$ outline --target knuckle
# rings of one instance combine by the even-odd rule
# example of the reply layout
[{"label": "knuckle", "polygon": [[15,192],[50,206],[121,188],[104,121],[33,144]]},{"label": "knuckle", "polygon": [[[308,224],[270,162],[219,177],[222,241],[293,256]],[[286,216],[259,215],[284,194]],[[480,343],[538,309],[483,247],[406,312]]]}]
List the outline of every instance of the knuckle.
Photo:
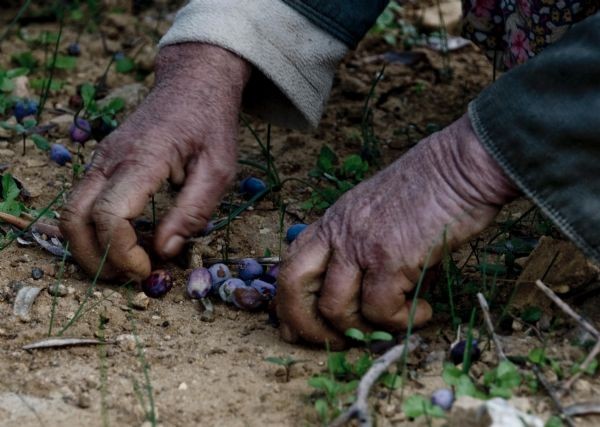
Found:
[{"label": "knuckle", "polygon": [[339,323],[344,320],[348,317],[345,308],[335,300],[321,298],[318,302],[318,308],[320,313],[326,318],[335,323]]},{"label": "knuckle", "polygon": [[182,226],[188,233],[191,233],[197,231],[203,227],[209,221],[209,217],[203,213],[200,209],[193,207],[189,209],[185,208],[178,208],[177,211],[179,215]]}]

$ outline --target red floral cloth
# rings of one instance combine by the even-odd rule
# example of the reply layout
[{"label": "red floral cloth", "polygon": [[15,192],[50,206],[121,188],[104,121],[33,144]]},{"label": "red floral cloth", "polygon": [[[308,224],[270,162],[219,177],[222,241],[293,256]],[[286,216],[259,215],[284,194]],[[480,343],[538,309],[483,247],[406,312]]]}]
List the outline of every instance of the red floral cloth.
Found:
[{"label": "red floral cloth", "polygon": [[600,8],[600,1],[588,0],[463,0],[464,20],[464,33],[483,49],[488,57],[495,61],[498,67],[508,69],[524,62],[538,53],[548,45],[561,38],[564,33],[575,23],[597,12]]}]

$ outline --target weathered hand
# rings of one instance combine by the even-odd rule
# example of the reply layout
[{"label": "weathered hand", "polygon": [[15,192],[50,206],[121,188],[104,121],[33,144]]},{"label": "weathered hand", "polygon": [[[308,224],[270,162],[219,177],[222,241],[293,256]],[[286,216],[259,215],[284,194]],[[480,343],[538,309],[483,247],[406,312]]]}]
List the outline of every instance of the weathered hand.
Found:
[{"label": "weathered hand", "polygon": [[110,245],[102,278],[124,277],[139,281],[149,275],[151,267],[149,257],[139,245],[130,221],[143,212],[151,197],[167,179],[177,185],[183,185],[175,205],[161,221],[155,239],[155,246],[158,253],[166,257],[173,256],[181,249],[186,237],[204,228],[212,212],[235,174],[237,152],[235,139],[238,127],[238,118],[243,90],[250,74],[251,66],[241,58],[221,48],[199,43],[186,43],[162,48],[157,58],[156,85],[135,113],[98,145],[91,167],[84,179],[72,192],[63,213],[60,227],[66,237],[75,258],[85,270],[92,274],[96,272],[106,248]]},{"label": "weathered hand", "polygon": [[[285,340],[294,342],[300,339],[315,343],[329,342],[333,348],[345,346],[344,331],[352,327],[367,331],[375,327],[397,332],[408,327],[411,302],[410,296],[428,259],[429,267],[439,262],[443,254],[444,232],[449,247],[453,248],[483,230],[493,219],[501,206],[517,195],[516,189],[479,142],[466,116],[444,130],[427,138],[390,166],[344,195],[321,219],[307,228],[289,248],[278,279],[277,312],[282,324],[281,333]],[[432,317],[432,309],[424,300],[418,300],[413,325],[421,325]]]}]

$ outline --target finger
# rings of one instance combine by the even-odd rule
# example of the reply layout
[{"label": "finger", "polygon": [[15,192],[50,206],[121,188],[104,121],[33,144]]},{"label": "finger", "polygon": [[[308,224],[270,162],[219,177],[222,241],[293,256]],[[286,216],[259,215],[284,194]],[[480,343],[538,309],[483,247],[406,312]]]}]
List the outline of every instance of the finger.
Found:
[{"label": "finger", "polygon": [[309,343],[323,343],[328,342],[332,348],[340,348],[345,346],[345,338],[326,323],[319,312],[317,304],[317,294],[321,288],[329,257],[329,246],[322,238],[316,236],[310,241],[305,243],[301,250],[292,257],[283,262],[278,278],[277,307],[277,313],[282,325],[281,330],[282,338],[287,341],[294,342],[301,338]]},{"label": "finger", "polygon": [[152,196],[160,187],[162,178],[168,176],[168,165],[156,164],[150,172],[148,166],[140,161],[123,163],[114,170],[103,194],[96,201],[92,215],[96,226],[96,231],[100,245],[104,248],[110,247],[108,258],[111,263],[116,266],[129,278],[136,281],[140,281],[146,278],[151,272],[151,266],[149,257],[142,247],[138,245],[138,239],[130,220],[141,214]]},{"label": "finger", "polygon": [[[407,276],[400,272],[396,273],[382,271],[368,270],[363,280],[361,308],[363,315],[368,321],[392,331],[398,331],[406,329],[410,321],[410,308],[412,303],[406,299],[406,293],[414,288],[413,282]],[[419,327],[431,318],[432,310],[428,303],[422,300],[418,300],[412,324]]]},{"label": "finger", "polygon": [[183,246],[187,238],[204,229],[209,221],[212,213],[220,201],[223,194],[235,176],[235,162],[228,162],[224,166],[222,159],[218,161],[205,153],[201,153],[199,158],[189,163],[187,167],[188,174],[184,185],[176,200],[176,204],[167,214],[160,224],[158,228],[155,240],[155,248],[160,255],[166,258],[176,256]]},{"label": "finger", "polygon": [[[69,244],[69,249],[78,264],[90,275],[96,274],[104,254],[96,235],[95,226],[92,217],[93,206],[98,195],[102,193],[106,180],[99,172],[89,171],[84,180],[80,182],[70,194],[68,203],[62,211],[60,225],[60,230],[66,238]],[[105,262],[104,267],[99,277],[106,280],[114,279],[118,272],[110,262]]]},{"label": "finger", "polygon": [[371,329],[362,318],[360,301],[361,291],[362,272],[355,264],[350,262],[344,257],[337,253],[333,253],[328,264],[324,283],[319,295],[318,306],[319,311],[326,320],[336,329],[342,333],[351,328],[356,328],[364,332],[369,332]]}]

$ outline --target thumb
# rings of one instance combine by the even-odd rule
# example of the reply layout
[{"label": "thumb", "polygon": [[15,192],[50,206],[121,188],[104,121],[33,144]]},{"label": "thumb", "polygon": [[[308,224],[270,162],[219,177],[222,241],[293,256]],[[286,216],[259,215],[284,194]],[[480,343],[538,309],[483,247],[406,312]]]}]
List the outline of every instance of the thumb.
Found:
[{"label": "thumb", "polygon": [[188,237],[204,229],[210,219],[212,213],[220,201],[225,190],[231,183],[235,175],[235,154],[227,162],[219,161],[205,153],[201,153],[197,158],[189,162],[187,168],[187,177],[183,187],[177,197],[176,204],[167,214],[160,224],[158,228],[155,240],[155,248],[158,254],[166,258],[172,257],[178,254]]}]

